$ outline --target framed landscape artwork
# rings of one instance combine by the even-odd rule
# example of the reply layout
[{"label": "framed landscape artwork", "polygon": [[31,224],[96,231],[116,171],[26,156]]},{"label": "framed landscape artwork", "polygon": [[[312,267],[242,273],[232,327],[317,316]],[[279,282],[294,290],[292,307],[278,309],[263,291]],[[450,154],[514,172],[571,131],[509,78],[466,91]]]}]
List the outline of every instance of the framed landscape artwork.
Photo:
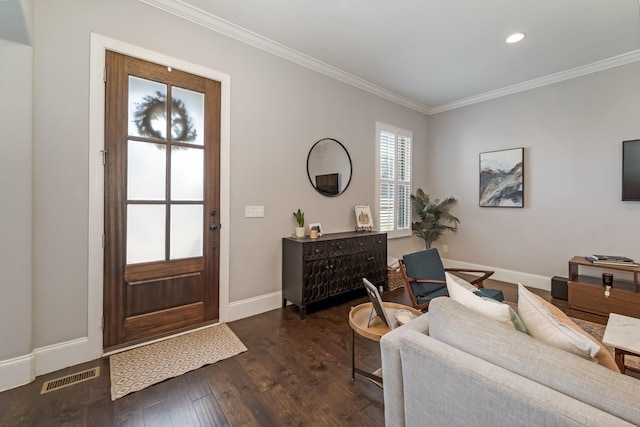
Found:
[{"label": "framed landscape artwork", "polygon": [[524,148],[516,148],[512,149],[480,153],[479,201],[480,207],[513,207],[522,208],[524,205]]}]

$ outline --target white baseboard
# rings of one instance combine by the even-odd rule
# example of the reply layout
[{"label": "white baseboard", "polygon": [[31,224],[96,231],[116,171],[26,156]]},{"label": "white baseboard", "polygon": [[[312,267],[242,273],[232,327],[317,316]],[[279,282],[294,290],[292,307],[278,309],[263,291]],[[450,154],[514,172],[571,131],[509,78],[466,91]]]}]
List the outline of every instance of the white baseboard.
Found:
[{"label": "white baseboard", "polygon": [[35,379],[35,363],[33,354],[31,354],[5,360],[0,362],[0,392],[24,385],[29,383]]},{"label": "white baseboard", "polygon": [[88,337],[84,337],[68,341],[34,349],[33,353],[35,356],[35,371],[36,375],[40,375],[92,360]]},{"label": "white baseboard", "polygon": [[228,322],[256,315],[282,307],[282,292],[280,291],[230,303],[227,309],[227,315],[225,321]]},{"label": "white baseboard", "polygon": [[443,262],[447,268],[467,268],[474,269],[491,270],[496,272],[491,277],[491,279],[512,283],[521,283],[525,286],[549,291],[551,290],[551,277],[544,276],[510,270],[493,267],[448,259],[443,259]]},{"label": "white baseboard", "polygon": [[[452,268],[465,268],[489,270],[496,271],[490,278],[511,283],[521,283],[525,286],[549,291],[551,290],[551,278],[544,276],[476,264],[448,259],[443,259],[444,266]],[[230,303],[227,309],[227,315],[225,321],[229,322],[256,315],[282,307],[282,293],[280,291]]]},{"label": "white baseboard", "polygon": [[[30,354],[6,360],[0,362],[0,392],[33,382],[36,376],[56,371],[71,366],[87,362],[94,359],[88,337],[84,337],[35,349]],[[226,322],[241,319],[282,307],[282,293],[279,291],[268,294],[230,303],[226,312]]]},{"label": "white baseboard", "polygon": [[88,338],[85,337],[35,349],[29,354],[11,359],[0,361],[0,392],[6,390],[14,388],[31,382],[35,380],[36,376],[56,371],[71,366],[89,361],[93,359],[89,350],[89,345]]}]

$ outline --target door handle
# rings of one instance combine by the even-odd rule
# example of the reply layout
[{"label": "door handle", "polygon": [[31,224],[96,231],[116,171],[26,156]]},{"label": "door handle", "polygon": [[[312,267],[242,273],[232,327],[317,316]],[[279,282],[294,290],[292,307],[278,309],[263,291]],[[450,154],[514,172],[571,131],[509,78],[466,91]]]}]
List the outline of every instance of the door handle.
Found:
[{"label": "door handle", "polygon": [[210,230],[214,231],[218,229],[218,225],[215,223],[211,223],[209,226]]}]

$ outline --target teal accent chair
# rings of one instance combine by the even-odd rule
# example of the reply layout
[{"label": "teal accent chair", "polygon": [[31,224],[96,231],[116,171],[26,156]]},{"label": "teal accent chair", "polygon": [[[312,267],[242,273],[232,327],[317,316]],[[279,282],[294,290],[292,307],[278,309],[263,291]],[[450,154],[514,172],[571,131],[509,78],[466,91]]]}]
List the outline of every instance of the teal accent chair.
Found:
[{"label": "teal accent chair", "polygon": [[481,273],[481,276],[474,278],[469,282],[478,288],[477,295],[490,298],[501,302],[505,299],[502,291],[493,289],[485,289],[483,281],[491,276],[495,271],[472,269],[450,268],[445,269],[437,249],[432,248],[405,255],[400,263],[401,275],[414,308],[424,311],[428,309],[429,302],[436,297],[448,295],[446,284],[445,272],[458,273]]}]

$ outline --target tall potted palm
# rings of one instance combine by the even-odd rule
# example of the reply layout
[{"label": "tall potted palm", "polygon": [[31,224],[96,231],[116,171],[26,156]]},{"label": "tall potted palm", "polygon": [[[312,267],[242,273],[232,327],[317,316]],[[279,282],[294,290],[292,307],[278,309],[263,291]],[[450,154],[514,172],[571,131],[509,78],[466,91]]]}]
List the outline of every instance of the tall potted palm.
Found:
[{"label": "tall potted palm", "polygon": [[432,200],[422,189],[418,188],[415,194],[411,194],[411,202],[414,213],[418,220],[412,223],[413,234],[418,236],[424,240],[427,249],[446,231],[450,231],[457,234],[459,219],[450,213],[451,208],[459,201],[453,197],[449,197],[441,201],[438,199]]}]

